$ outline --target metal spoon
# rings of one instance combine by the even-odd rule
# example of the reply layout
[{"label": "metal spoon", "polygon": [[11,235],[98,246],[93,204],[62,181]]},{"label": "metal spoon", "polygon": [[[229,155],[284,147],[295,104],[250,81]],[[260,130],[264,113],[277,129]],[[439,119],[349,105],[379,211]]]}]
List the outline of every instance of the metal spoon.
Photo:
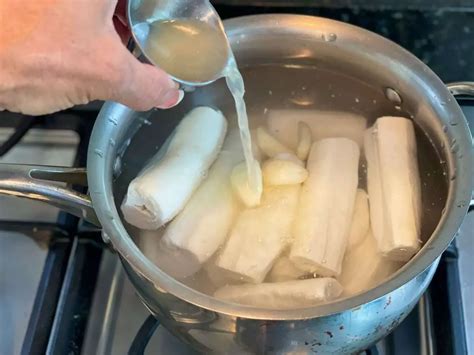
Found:
[{"label": "metal spoon", "polygon": [[[128,0],[127,14],[135,46],[134,49],[140,60],[159,66],[147,53],[147,46],[148,36],[150,29],[150,23],[161,20],[184,19],[189,19],[201,21],[221,32],[223,34],[222,39],[226,41],[225,46],[229,48],[222,21],[214,8],[208,0]],[[210,83],[216,80],[222,76],[222,68],[216,68],[216,71],[209,77],[197,82],[192,82],[170,75],[174,80],[186,87],[202,86]],[[231,54],[230,49],[228,55],[230,60]]]}]

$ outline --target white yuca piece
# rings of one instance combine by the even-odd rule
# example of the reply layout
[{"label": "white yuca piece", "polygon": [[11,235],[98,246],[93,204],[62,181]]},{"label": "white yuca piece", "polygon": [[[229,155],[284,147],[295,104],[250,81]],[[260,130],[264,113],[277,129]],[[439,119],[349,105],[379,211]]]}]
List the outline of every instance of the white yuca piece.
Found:
[{"label": "white yuca piece", "polygon": [[417,158],[416,140],[413,123],[408,119],[400,117],[382,117],[376,120],[375,125],[366,132],[364,145],[368,168],[367,174],[370,205],[370,217],[372,229],[380,251],[390,259],[398,261],[407,261],[420,249],[421,197],[420,179]]},{"label": "white yuca piece", "polygon": [[151,231],[152,230],[141,230],[137,244],[145,256],[162,270],[171,276],[178,279],[182,279],[194,274],[200,269],[201,265],[192,258],[182,258],[181,253],[169,249],[162,243],[160,239],[164,232],[163,228],[160,229]]},{"label": "white yuca piece", "polygon": [[366,192],[362,189],[358,189],[356,195],[351,225],[349,235],[348,244],[347,248],[349,249],[361,243],[364,239],[369,231],[370,226],[369,209],[368,197]]},{"label": "white yuca piece", "polygon": [[250,284],[231,286],[225,286],[217,290],[213,295],[217,298],[235,303],[258,307],[274,309],[293,309],[306,307],[333,300],[339,296],[343,290],[338,281],[332,278],[316,278],[314,279],[298,280],[273,283],[264,283],[256,285]]},{"label": "white yuca piece", "polygon": [[307,163],[309,175],[302,188],[295,224],[294,233],[295,238],[290,253],[290,259],[300,269],[323,276],[337,276],[340,272],[349,233],[358,181],[358,172],[359,150],[357,143],[345,138],[329,138],[313,143]]},{"label": "white yuca piece", "polygon": [[214,291],[224,286],[229,285],[242,284],[242,280],[236,280],[234,274],[230,272],[227,272],[216,265],[216,261],[218,257],[218,253],[217,253],[204,264],[202,269],[206,274],[208,278],[211,282],[213,287],[214,287]]},{"label": "white yuca piece", "polygon": [[208,176],[195,192],[185,207],[169,225],[166,229],[162,242],[170,249],[181,255],[176,262],[191,258],[200,264],[206,262],[224,242],[240,208],[240,204],[234,195],[229,182],[231,172],[235,164],[243,159],[243,155],[238,131],[232,131],[226,139],[217,159],[209,171]]},{"label": "white yuca piece", "polygon": [[273,157],[278,154],[283,153],[290,153],[295,154],[291,149],[287,147],[274,137],[263,127],[259,127],[256,132],[257,140],[258,145],[262,153],[269,157]]},{"label": "white yuca piece", "polygon": [[307,159],[312,143],[312,134],[311,129],[307,123],[300,121],[298,124],[298,143],[297,147],[296,152],[298,158],[304,161]]},{"label": "white yuca piece", "polygon": [[299,122],[304,122],[311,130],[313,142],[319,140],[326,138],[339,137],[348,138],[356,142],[362,147],[364,133],[367,126],[367,121],[363,116],[348,112],[310,110],[294,109],[283,109],[281,110],[272,110],[268,111],[267,127],[270,133],[283,144],[290,149],[296,150],[298,145],[298,126]]},{"label": "white yuca piece", "polygon": [[403,263],[392,261],[385,258],[378,250],[376,241],[370,230],[361,243],[348,249],[344,258],[341,275],[337,278],[344,289],[344,294],[347,296],[366,291],[379,284],[391,275],[403,265]]},{"label": "white yuca piece", "polygon": [[242,211],[233,227],[228,240],[216,259],[216,265],[226,272],[233,275],[234,279],[252,283],[261,283],[275,261],[289,243],[291,239],[291,231],[300,190],[300,185],[287,185],[289,186],[265,187],[262,202],[259,207]]},{"label": "white yuca piece", "polygon": [[[246,162],[238,163],[232,170],[230,178],[230,182],[233,189],[235,193],[241,201],[248,207],[254,207],[259,205],[261,200],[262,195],[261,191],[259,191],[251,186],[250,185],[248,177],[248,170]],[[254,163],[256,169],[261,169],[259,163],[255,159]]]},{"label": "white yuca piece", "polygon": [[296,156],[295,154],[291,153],[280,153],[276,155],[275,154],[274,159],[290,161],[302,167],[305,167],[305,163]]},{"label": "white yuca piece", "polygon": [[208,169],[217,157],[226,133],[227,123],[222,113],[209,107],[198,107],[189,112],[178,125],[170,142],[168,149],[162,158],[152,163],[130,183],[127,194],[122,204],[122,210],[125,220],[134,226],[144,229],[156,229],[171,220],[184,206],[194,191],[205,177]]},{"label": "white yuca piece", "polygon": [[262,167],[263,181],[265,185],[286,185],[299,184],[305,181],[308,176],[308,171],[304,167],[297,163],[291,160],[287,160],[283,159],[274,158],[268,160],[264,162]]},{"label": "white yuca piece", "polygon": [[287,255],[278,258],[275,262],[272,268],[268,274],[266,278],[266,282],[279,282],[292,280],[296,280],[308,274],[308,273],[298,268],[291,262]]}]

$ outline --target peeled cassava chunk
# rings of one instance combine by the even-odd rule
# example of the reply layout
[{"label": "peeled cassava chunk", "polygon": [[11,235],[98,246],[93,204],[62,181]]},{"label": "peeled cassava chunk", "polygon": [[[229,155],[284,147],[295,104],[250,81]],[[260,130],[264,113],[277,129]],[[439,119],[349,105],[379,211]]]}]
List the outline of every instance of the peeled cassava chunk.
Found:
[{"label": "peeled cassava chunk", "polygon": [[195,262],[201,264],[207,261],[225,241],[232,225],[235,220],[240,209],[239,202],[233,193],[229,181],[232,170],[235,164],[243,159],[243,155],[238,131],[232,131],[226,139],[217,159],[209,171],[208,176],[195,192],[185,207],[168,226],[163,237],[162,242],[170,249],[181,255],[176,262],[180,262],[185,259],[195,259]]},{"label": "peeled cassava chunk", "polygon": [[290,153],[294,154],[293,151],[281,143],[274,137],[263,127],[259,127],[256,132],[258,145],[262,153],[269,157],[273,157],[278,154],[283,153]]},{"label": "peeled cassava chunk", "polygon": [[189,112],[183,119],[177,127],[164,156],[156,159],[130,183],[127,194],[122,204],[122,210],[125,220],[136,227],[149,230],[156,229],[169,221],[177,215],[206,175],[207,171],[216,158],[222,145],[226,133],[227,123],[221,112],[208,107],[198,107]]},{"label": "peeled cassava chunk", "polygon": [[308,274],[308,273],[304,271],[297,268],[290,260],[287,256],[280,256],[275,262],[272,268],[268,274],[266,280],[268,282],[279,282],[292,280],[296,280]]},{"label": "peeled cassava chunk", "polygon": [[232,274],[234,279],[252,283],[261,283],[275,261],[289,243],[292,235],[291,231],[300,189],[300,185],[287,185],[289,186],[265,187],[262,202],[259,207],[245,210],[240,213],[227,241],[217,258],[216,265],[228,274]]},{"label": "peeled cassava chunk", "polygon": [[303,122],[310,128],[312,135],[312,140],[315,141],[327,138],[340,137],[351,139],[362,146],[364,133],[367,125],[366,119],[359,115],[347,112],[292,109],[284,109],[280,110],[269,110],[267,125],[270,134],[290,149],[296,150],[299,142],[298,137],[298,126],[299,122]]},{"label": "peeled cassava chunk", "polygon": [[389,260],[385,258],[378,250],[376,241],[370,230],[361,243],[348,249],[344,258],[342,268],[342,272],[338,279],[344,289],[344,294],[348,296],[356,294],[370,289],[378,285],[391,275],[403,265],[402,263]]},{"label": "peeled cassava chunk", "polygon": [[369,231],[370,227],[369,208],[368,197],[366,192],[362,189],[358,189],[356,195],[353,215],[352,219],[347,248],[351,248],[361,243],[364,239]]},{"label": "peeled cassava chunk", "polygon": [[308,176],[308,171],[302,166],[294,161],[283,159],[273,158],[275,159],[270,159],[264,162],[262,169],[263,179],[265,185],[286,185],[299,184],[305,181]]},{"label": "peeled cassava chunk", "polygon": [[335,276],[339,275],[344,254],[347,244],[353,212],[358,180],[359,147],[355,142],[345,138],[329,138],[313,143],[307,163],[309,176],[303,185],[295,222],[294,235],[295,239],[290,252],[290,260],[300,269],[323,276]]},{"label": "peeled cassava chunk", "polygon": [[313,279],[299,280],[271,283],[264,283],[256,285],[252,284],[229,286],[225,286],[217,290],[213,295],[217,298],[235,303],[258,307],[274,309],[293,309],[306,307],[333,300],[339,296],[342,292],[342,287],[335,279],[329,278],[317,278]]},{"label": "peeled cassava chunk", "polygon": [[161,228],[157,230],[143,230],[139,235],[137,243],[140,249],[147,258],[166,273],[175,278],[182,279],[194,274],[201,268],[201,264],[192,258],[182,258],[182,255],[179,251],[170,249],[160,240],[165,230]]},{"label": "peeled cassava chunk", "polygon": [[[230,179],[231,185],[235,193],[238,197],[242,203],[243,203],[248,207],[254,207],[259,205],[261,200],[262,191],[258,188],[256,189],[250,185],[248,174],[248,168],[246,162],[242,162],[235,166],[232,170]],[[254,168],[258,170],[261,176],[260,166],[258,161],[254,160],[252,164],[254,164]]]},{"label": "peeled cassava chunk", "polygon": [[290,161],[302,167],[306,166],[304,165],[306,164],[295,155],[291,153],[280,153],[276,155],[275,154],[274,159]]},{"label": "peeled cassava chunk", "polygon": [[420,249],[421,197],[420,179],[418,167],[416,141],[413,123],[409,120],[401,117],[382,117],[376,120],[375,125],[366,131],[364,148],[368,165],[367,173],[371,226],[380,251],[389,259],[399,261],[407,261]]}]

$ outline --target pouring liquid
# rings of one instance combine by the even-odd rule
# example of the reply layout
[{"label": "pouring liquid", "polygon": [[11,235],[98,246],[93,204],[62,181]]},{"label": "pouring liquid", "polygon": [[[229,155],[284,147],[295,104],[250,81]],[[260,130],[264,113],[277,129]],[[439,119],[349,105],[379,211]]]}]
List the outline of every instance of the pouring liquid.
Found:
[{"label": "pouring liquid", "polygon": [[254,192],[259,195],[262,193],[262,175],[258,161],[253,157],[251,137],[249,127],[249,123],[246,106],[244,98],[245,91],[243,78],[237,67],[233,54],[226,69],[225,76],[227,86],[235,102],[237,118],[243,150],[247,168],[248,182],[249,185]]},{"label": "pouring liquid", "polygon": [[189,19],[175,19],[173,20],[159,20],[151,23],[147,43],[147,53],[154,63],[176,78],[186,81],[195,82],[205,82],[212,78],[225,77],[228,88],[235,102],[235,106],[243,150],[247,168],[248,182],[250,187],[256,194],[260,195],[262,191],[262,178],[259,164],[253,156],[251,138],[246,107],[244,99],[245,90],[242,76],[238,69],[234,56],[223,33],[205,22]]}]

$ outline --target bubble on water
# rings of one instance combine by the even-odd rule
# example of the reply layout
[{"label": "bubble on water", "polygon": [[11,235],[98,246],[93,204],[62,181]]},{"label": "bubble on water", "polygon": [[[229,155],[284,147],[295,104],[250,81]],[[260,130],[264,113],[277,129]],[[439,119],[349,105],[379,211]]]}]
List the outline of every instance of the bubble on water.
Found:
[{"label": "bubble on water", "polygon": [[265,106],[263,113],[266,114],[268,112],[268,108],[266,107]]},{"label": "bubble on water", "polygon": [[269,90],[268,93],[270,96],[273,94],[272,90]]},{"label": "bubble on water", "polygon": [[396,105],[396,106],[393,107],[398,111],[402,110],[401,109],[401,106]]},{"label": "bubble on water", "polygon": [[378,102],[376,101],[378,100],[374,99],[372,100],[373,104],[376,104]]},{"label": "bubble on water", "polygon": [[304,92],[307,88],[306,86],[302,86],[301,88]]},{"label": "bubble on water", "polygon": [[355,98],[355,102],[358,103],[360,102],[360,99],[359,98]]},{"label": "bubble on water", "polygon": [[402,99],[398,92],[396,91],[392,88],[389,87],[385,89],[385,95],[388,100],[398,105],[399,105],[402,103]]},{"label": "bubble on water", "polygon": [[335,98],[337,96],[335,94],[331,94],[331,98]]}]

